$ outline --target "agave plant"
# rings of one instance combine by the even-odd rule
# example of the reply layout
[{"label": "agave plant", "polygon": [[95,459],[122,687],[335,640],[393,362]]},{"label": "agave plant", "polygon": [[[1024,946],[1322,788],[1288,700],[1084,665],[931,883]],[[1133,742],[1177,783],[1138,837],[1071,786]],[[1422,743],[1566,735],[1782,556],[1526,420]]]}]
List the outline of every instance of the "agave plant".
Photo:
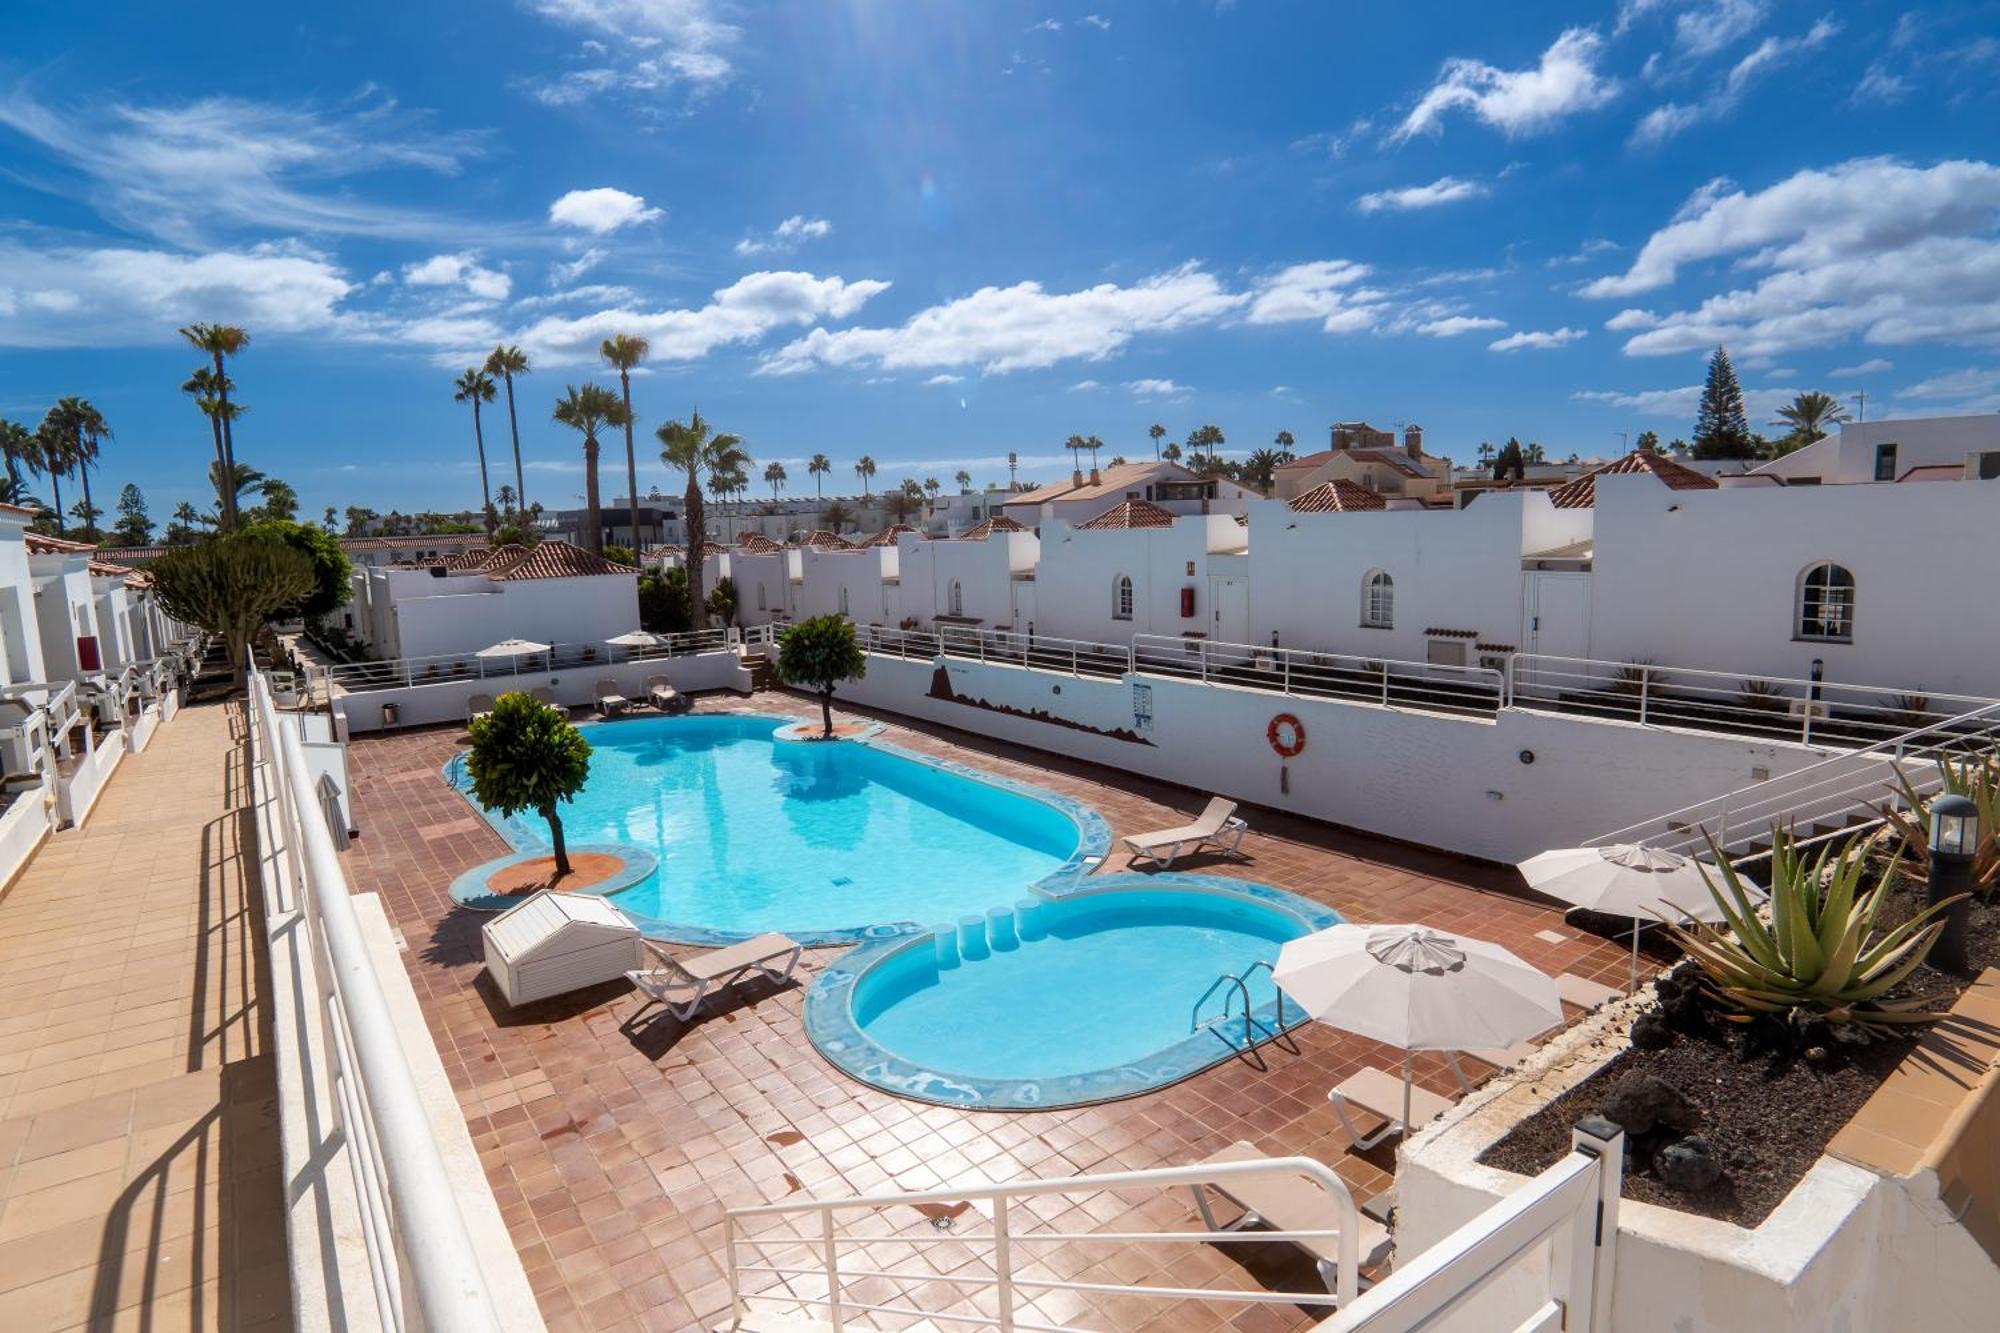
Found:
[{"label": "agave plant", "polygon": [[1927,872],[1929,857],[1929,806],[1938,794],[1959,795],[1973,801],[1979,812],[1982,837],[1973,859],[1972,881],[1980,895],[1991,894],[2000,884],[2000,754],[1969,757],[1956,763],[1947,755],[1938,758],[1939,787],[1929,795],[1919,793],[1907,772],[1899,769],[1891,786],[1895,796],[1876,807],[1886,827],[1899,838],[1916,869]]},{"label": "agave plant", "polygon": [[1737,694],[1737,703],[1742,709],[1763,712],[1780,712],[1785,710],[1789,701],[1789,695],[1783,686],[1773,681],[1759,678],[1749,678],[1744,680]]},{"label": "agave plant", "polygon": [[1722,882],[1702,866],[1710,892],[1724,920],[1722,925],[1666,921],[1667,929],[1705,973],[1713,991],[1735,1021],[1749,1021],[1757,1015],[1781,1015],[1794,1021],[1814,1017],[1875,1033],[1896,1024],[1929,1022],[1935,1015],[1921,1011],[1934,997],[1882,999],[1922,963],[1943,928],[1943,902],[1878,935],[1875,923],[1898,871],[1893,857],[1872,889],[1860,891],[1875,833],[1859,834],[1838,845],[1822,844],[1815,855],[1800,847],[1791,831],[1773,827],[1769,908],[1761,913],[1739,875],[1711,838],[1711,853]]}]

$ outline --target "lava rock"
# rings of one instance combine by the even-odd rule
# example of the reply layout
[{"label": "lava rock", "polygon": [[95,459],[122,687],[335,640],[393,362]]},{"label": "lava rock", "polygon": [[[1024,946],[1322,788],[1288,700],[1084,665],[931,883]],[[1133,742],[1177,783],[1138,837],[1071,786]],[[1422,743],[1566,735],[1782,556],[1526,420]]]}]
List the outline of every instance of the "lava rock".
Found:
[{"label": "lava rock", "polygon": [[1654,1008],[1642,1014],[1634,1021],[1630,1034],[1631,1044],[1640,1050],[1655,1051],[1671,1045],[1675,1038],[1673,1028],[1663,1012]]},{"label": "lava rock", "polygon": [[1674,1142],[1659,1150],[1653,1157],[1653,1173],[1665,1185],[1685,1193],[1700,1193],[1712,1187],[1723,1175],[1723,1167],[1708,1141],[1699,1136],[1690,1135]]},{"label": "lava rock", "polygon": [[1599,1112],[1634,1136],[1646,1134],[1661,1126],[1682,1131],[1692,1130],[1700,1121],[1699,1109],[1680,1091],[1653,1074],[1636,1071],[1621,1079],[1600,1105]]},{"label": "lava rock", "polygon": [[1831,1063],[1832,1057],[1831,1051],[1825,1045],[1814,1045],[1807,1048],[1803,1054],[1804,1060],[1810,1065],[1817,1067],[1823,1067]]}]

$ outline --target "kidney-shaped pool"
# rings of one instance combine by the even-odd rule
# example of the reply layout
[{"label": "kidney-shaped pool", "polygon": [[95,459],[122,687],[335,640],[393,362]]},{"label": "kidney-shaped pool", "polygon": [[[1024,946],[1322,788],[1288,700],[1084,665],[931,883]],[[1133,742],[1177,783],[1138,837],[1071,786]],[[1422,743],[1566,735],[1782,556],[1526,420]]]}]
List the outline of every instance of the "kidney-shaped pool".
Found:
[{"label": "kidney-shaped pool", "polygon": [[[1086,854],[1102,854],[1110,839],[1103,820],[1087,807],[1049,792],[871,741],[822,742],[780,739],[774,734],[792,719],[741,713],[622,720],[581,726],[593,749],[587,785],[562,814],[570,843],[633,843],[658,856],[658,871],[611,898],[650,935],[695,944],[719,943],[776,930],[815,946],[902,934],[1012,901],[1040,880],[1067,878]],[[547,824],[532,814],[508,819],[484,812],[518,852],[548,847]],[[472,799],[462,754],[445,767],[446,779]]]},{"label": "kidney-shaped pool", "polygon": [[1231,982],[1204,994],[1225,973],[1243,978],[1253,1019],[1253,1041],[1272,1036],[1281,1023],[1268,968],[1285,942],[1339,922],[1339,916],[1317,904],[1269,887],[1209,875],[1103,875],[990,912],[981,925],[863,946],[847,954],[815,981],[807,999],[807,1032],[821,1052],[846,1072],[886,1091],[930,1102],[993,1109],[1052,1107],[1108,1100],[1163,1086],[1237,1054],[1242,1048],[1244,995]]}]

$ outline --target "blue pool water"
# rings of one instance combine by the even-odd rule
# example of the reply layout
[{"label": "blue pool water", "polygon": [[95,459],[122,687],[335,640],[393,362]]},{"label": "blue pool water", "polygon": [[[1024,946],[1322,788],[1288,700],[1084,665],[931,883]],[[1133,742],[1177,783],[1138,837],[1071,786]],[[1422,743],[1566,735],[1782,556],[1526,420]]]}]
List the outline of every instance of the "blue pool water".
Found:
[{"label": "blue pool water", "polygon": [[[1212,1033],[1194,1027],[1192,1009],[1207,984],[1225,972],[1243,973],[1255,961],[1274,962],[1282,945],[1319,924],[1298,910],[1228,892],[1131,888],[1081,893],[1029,909],[1039,923],[1015,935],[1047,932],[974,958],[951,963],[952,946],[940,952],[931,941],[896,951],[857,972],[847,1001],[854,1029],[871,1052],[856,1059],[863,1077],[932,1100],[993,1100],[973,1093],[998,1081],[1017,1085],[1003,1099],[1051,1105],[1115,1095],[1179,1078],[1231,1052],[1218,1036],[1241,1037],[1240,1001],[1235,1022]],[[1262,1010],[1276,995],[1267,970],[1250,979],[1251,1003]],[[1219,991],[1202,1012],[1214,1015],[1224,1003]],[[1066,1092],[1064,1080],[1084,1080]]]},{"label": "blue pool water", "polygon": [[[693,928],[666,932],[693,941],[778,930],[802,939],[900,923],[933,924],[1014,900],[1077,852],[1079,825],[1057,805],[870,745],[773,740],[780,719],[734,714],[628,720],[582,727],[593,748],[587,787],[562,815],[571,843],[635,843],[659,856],[657,874],[613,897],[619,908],[644,921]],[[519,817],[501,825],[518,848],[546,846],[547,827],[538,817]],[[462,790],[468,785],[456,764],[451,775]]]}]

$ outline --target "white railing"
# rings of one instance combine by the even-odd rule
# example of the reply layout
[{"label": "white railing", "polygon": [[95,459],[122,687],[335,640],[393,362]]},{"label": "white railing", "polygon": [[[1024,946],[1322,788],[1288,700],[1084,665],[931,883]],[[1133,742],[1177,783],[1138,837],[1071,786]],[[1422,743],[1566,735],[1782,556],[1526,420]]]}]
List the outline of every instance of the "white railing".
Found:
[{"label": "white railing", "polygon": [[[280,869],[269,929],[273,934],[300,926],[306,931],[318,980],[317,1013],[331,1065],[339,1133],[333,1140],[349,1156],[378,1312],[385,1329],[424,1329],[439,1333],[496,1333],[500,1326],[453,1187],[353,907],[332,838],[316,797],[297,728],[281,726],[266,676],[251,663],[248,711],[261,831],[278,844],[262,850]],[[414,1293],[416,1310],[406,1309],[406,1290]]]},{"label": "white railing", "polygon": [[[1330,1333],[1417,1333],[1486,1295],[1483,1313],[1466,1316],[1468,1327],[1529,1333],[1610,1333],[1624,1145],[1622,1131],[1608,1121],[1588,1118],[1575,1127],[1571,1154],[1422,1253],[1399,1261],[1394,1273],[1320,1327]],[[1495,1311],[1493,1287],[1531,1267],[1538,1275],[1537,1290],[1521,1303],[1531,1306],[1523,1319]]]},{"label": "white railing", "polygon": [[1705,851],[1711,838],[1727,857],[1739,859],[1762,853],[1774,825],[1791,827],[1806,844],[1843,836],[1881,821],[1880,806],[1898,800],[1899,772],[1919,796],[1929,795],[1940,786],[1938,760],[1991,753],[2000,745],[2000,703],[1989,703],[1971,711],[1777,775],[1598,836],[1586,844],[1641,843],[1663,850],[1692,854]]},{"label": "white railing", "polygon": [[[725,1216],[725,1241],[733,1314],[741,1321],[749,1299],[820,1311],[836,1331],[854,1317],[914,1318],[1002,1330],[1056,1331],[1077,1326],[1042,1322],[1024,1308],[1044,1293],[1065,1292],[1239,1305],[1333,1305],[1353,1302],[1359,1291],[1359,1212],[1346,1185],[1324,1164],[1299,1156],[1088,1175],[837,1198],[796,1200],[730,1209]],[[1094,1196],[1117,1190],[1125,1201],[1137,1190],[1227,1186],[1228,1182],[1272,1177],[1293,1180],[1303,1177],[1319,1187],[1339,1218],[1338,1230],[1069,1231],[1044,1227],[1042,1216],[1077,1216],[1076,1208],[1033,1207],[1024,1201],[1057,1196]],[[1134,1285],[1061,1279],[1036,1258],[1050,1247],[1071,1244],[1184,1247],[1205,1244],[1329,1242],[1338,1247],[1331,1290],[1303,1291]],[[900,1291],[895,1299],[864,1300],[852,1287],[877,1288],[888,1285],[964,1287],[963,1309],[918,1308]],[[957,1216],[976,1231],[939,1230],[919,1216],[914,1229],[897,1232],[880,1225],[886,1210],[929,1208],[964,1208]],[[949,1273],[919,1258],[907,1268],[885,1267],[884,1251],[895,1246],[927,1251],[939,1246],[971,1250],[978,1263],[957,1262]],[[753,1226],[791,1221],[806,1226],[776,1234],[752,1233]],[[843,1220],[854,1213],[878,1223],[857,1235],[846,1230]]]},{"label": "white railing", "polygon": [[[664,646],[631,648],[592,643],[551,645],[548,650],[514,656],[483,658],[472,652],[390,660],[345,663],[326,667],[320,674],[320,687],[351,693],[471,680],[508,679],[513,677],[728,650],[737,641],[734,630],[714,629],[665,636],[670,641]],[[750,631],[742,631],[745,642]]]},{"label": "white railing", "polygon": [[1348,655],[1142,634],[1133,636],[1133,668],[1140,674],[1196,679],[1202,682],[1267,690],[1291,696],[1332,699],[1427,711],[1494,714],[1506,703],[1506,677],[1495,669],[1364,658]]},{"label": "white railing", "polygon": [[1621,719],[1640,723],[1761,736],[1832,747],[1865,747],[1943,722],[1997,701],[1975,696],[1929,693],[1831,681],[1726,673],[1635,662],[1618,662],[1524,654],[1513,659],[1511,696],[1516,707]]},{"label": "white railing", "polygon": [[1080,676],[1121,677],[1131,670],[1132,650],[1127,646],[1023,634],[956,624],[939,624],[934,631],[912,631],[868,625],[855,625],[865,651],[909,659],[929,660],[940,655]]}]

